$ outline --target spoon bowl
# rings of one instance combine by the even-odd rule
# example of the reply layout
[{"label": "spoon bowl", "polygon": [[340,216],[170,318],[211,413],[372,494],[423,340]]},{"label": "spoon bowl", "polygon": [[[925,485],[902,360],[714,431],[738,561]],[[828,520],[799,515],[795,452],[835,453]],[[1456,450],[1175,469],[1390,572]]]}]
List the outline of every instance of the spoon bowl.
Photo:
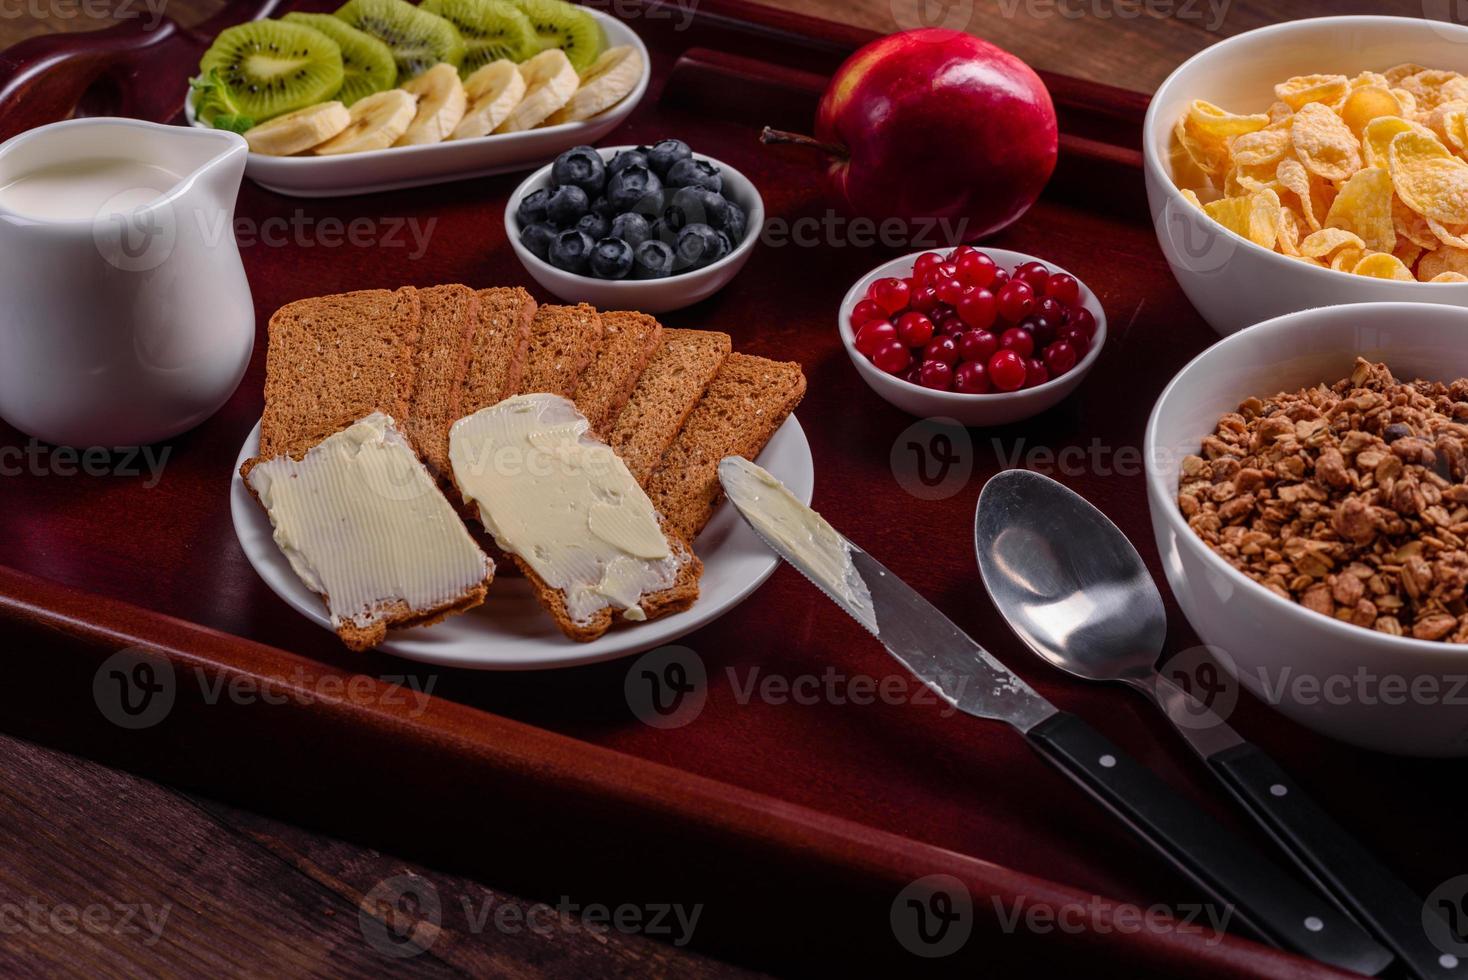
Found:
[{"label": "spoon bowl", "polygon": [[1166,637],[1166,619],[1161,595],[1138,553],[1123,533],[1089,502],[1055,481],[1026,470],[1009,470],[992,477],[981,491],[975,523],[975,544],[981,576],[1002,616],[1030,648],[1055,667],[1086,679],[1150,683]]}]

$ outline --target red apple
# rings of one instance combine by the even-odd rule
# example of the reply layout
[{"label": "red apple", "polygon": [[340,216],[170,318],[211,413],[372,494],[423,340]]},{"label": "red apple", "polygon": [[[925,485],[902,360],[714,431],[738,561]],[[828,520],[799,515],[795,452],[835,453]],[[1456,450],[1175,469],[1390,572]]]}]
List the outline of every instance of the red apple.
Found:
[{"label": "red apple", "polygon": [[902,32],[874,41],[855,52],[835,73],[818,107],[814,139],[766,130],[765,141],[821,144],[832,156],[826,173],[832,194],[854,214],[874,219],[946,220],[949,224],[932,229],[929,234],[970,241],[997,231],[1019,218],[1035,201],[1054,170],[1057,153],[1057,121],[1049,93],[1034,71],[1017,57],[977,37],[957,31],[932,28]]}]

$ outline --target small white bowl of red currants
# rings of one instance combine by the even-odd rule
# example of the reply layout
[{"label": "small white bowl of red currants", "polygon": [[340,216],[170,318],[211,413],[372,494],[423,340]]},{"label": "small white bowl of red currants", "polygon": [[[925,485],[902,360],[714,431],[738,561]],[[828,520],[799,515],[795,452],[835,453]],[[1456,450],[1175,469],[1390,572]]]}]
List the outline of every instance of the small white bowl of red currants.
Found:
[{"label": "small white bowl of red currants", "polygon": [[1024,419],[1051,408],[1073,392],[1096,361],[1106,338],[1106,316],[1094,293],[1068,271],[1020,252],[963,245],[945,253],[934,251],[912,253],[872,269],[849,289],[839,311],[838,331],[849,356],[866,383],[886,401],[911,414],[924,417],[948,417],[970,426],[997,426]]}]

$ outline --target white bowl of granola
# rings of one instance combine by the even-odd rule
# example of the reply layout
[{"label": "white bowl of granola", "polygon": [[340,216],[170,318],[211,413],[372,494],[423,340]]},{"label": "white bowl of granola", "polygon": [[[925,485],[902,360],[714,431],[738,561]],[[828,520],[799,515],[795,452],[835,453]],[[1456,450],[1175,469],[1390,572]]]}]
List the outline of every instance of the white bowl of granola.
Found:
[{"label": "white bowl of granola", "polygon": [[[1153,411],[1144,437],[1149,506],[1165,574],[1184,614],[1221,664],[1253,695],[1305,726],[1363,748],[1416,756],[1468,756],[1468,479],[1468,310],[1422,303],[1373,303],[1321,308],[1280,316],[1228,337],[1194,359],[1166,386]],[[1359,360],[1388,365],[1395,383]]]}]

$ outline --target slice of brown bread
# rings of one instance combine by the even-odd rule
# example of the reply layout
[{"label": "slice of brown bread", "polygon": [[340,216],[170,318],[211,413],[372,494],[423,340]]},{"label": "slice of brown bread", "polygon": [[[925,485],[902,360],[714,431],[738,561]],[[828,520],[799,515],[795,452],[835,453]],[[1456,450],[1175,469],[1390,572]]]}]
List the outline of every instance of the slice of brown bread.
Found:
[{"label": "slice of brown bread", "polygon": [[589,420],[591,434],[605,440],[609,428],[630,398],[651,358],[661,344],[663,328],[655,318],[638,312],[616,311],[601,314],[604,333],[599,351],[581,376],[574,400],[576,406]]},{"label": "slice of brown bread", "polygon": [[525,289],[517,287],[497,287],[478,291],[478,323],[471,336],[469,363],[459,404],[459,415],[468,414],[496,403],[516,391],[521,379],[528,347],[532,322],[537,309],[537,303]]},{"label": "slice of brown bread", "polygon": [[602,319],[593,306],[584,303],[573,306],[544,305],[537,308],[531,326],[530,340],[522,376],[513,394],[546,393],[557,394],[567,398],[574,397],[580,378],[599,350],[603,336]]},{"label": "slice of brown bread", "polygon": [[728,334],[712,331],[685,329],[663,329],[661,345],[644,370],[630,398],[618,415],[606,440],[624,461],[634,476],[644,487],[731,351],[731,340]]},{"label": "slice of brown bread", "polygon": [[[323,463],[317,444],[267,460],[257,456],[246,461],[239,470],[246,488],[276,526],[278,517],[261,493],[270,494],[274,479],[284,479],[294,490],[304,490],[315,498],[296,514],[308,523],[291,528],[300,559],[318,575],[321,570],[312,563],[327,556],[357,561],[358,567],[373,568],[380,551],[363,539],[375,531],[397,530],[411,540],[442,531],[450,536],[432,555],[443,564],[434,573],[445,574],[443,565],[454,561],[453,545],[460,547],[458,558],[478,556],[473,574],[463,574],[453,595],[438,595],[425,604],[414,605],[400,595],[404,578],[391,575],[369,607],[348,618],[334,608],[330,591],[319,593],[333,617],[333,627],[346,646],[356,651],[364,651],[384,642],[388,629],[430,625],[482,604],[493,578],[496,566],[452,515],[452,507],[410,444],[391,418],[377,412],[358,421],[367,426],[365,446],[381,445],[383,451],[397,453],[393,490],[414,489],[421,495],[368,495],[368,503],[378,505],[376,510],[355,502],[325,481],[311,479],[310,462]],[[317,521],[335,540],[328,548],[310,546],[315,537],[302,531]],[[333,455],[337,465],[352,465],[356,454]],[[351,429],[355,423],[349,423],[339,431]],[[442,509],[431,506],[436,499]]]},{"label": "slice of brown bread", "polygon": [[678,553],[686,555],[687,559],[681,567],[677,578],[669,588],[642,596],[638,603],[646,618],[637,621],[626,619],[620,611],[607,607],[595,614],[589,622],[581,623],[574,621],[566,606],[565,593],[549,587],[526,562],[517,556],[511,556],[513,563],[530,583],[538,601],[565,635],[578,642],[589,642],[603,635],[614,626],[629,625],[686,610],[693,605],[699,595],[699,582],[703,569],[702,562],[676,535],[669,533],[669,539]]},{"label": "slice of brown bread", "polygon": [[464,285],[445,285],[419,290],[422,312],[419,336],[415,351],[414,386],[403,428],[414,449],[436,475],[448,474],[448,427],[461,415],[460,406],[469,357],[471,336],[478,325],[478,301],[475,291]]},{"label": "slice of brown bread", "polygon": [[414,359],[421,314],[419,291],[410,286],[395,290],[366,290],[297,301],[278,309],[269,322],[264,411],[261,423],[260,456],[267,459],[284,452],[302,453],[339,429],[376,411],[405,419],[414,381]]},{"label": "slice of brown bread", "polygon": [[776,361],[732,352],[725,361],[647,485],[647,493],[654,506],[678,535],[691,543],[707,523],[724,494],[716,471],[721,458],[732,454],[754,459],[805,394],[806,381],[799,363]]}]

